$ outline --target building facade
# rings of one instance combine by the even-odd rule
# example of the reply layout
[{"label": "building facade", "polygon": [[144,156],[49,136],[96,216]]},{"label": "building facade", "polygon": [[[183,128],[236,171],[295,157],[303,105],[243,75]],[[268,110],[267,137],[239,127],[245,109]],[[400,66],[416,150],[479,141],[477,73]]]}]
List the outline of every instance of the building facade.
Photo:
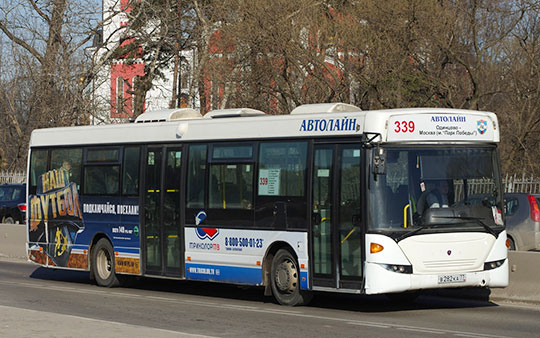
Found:
[{"label": "building facade", "polygon": [[[121,123],[130,121],[134,118],[135,94],[135,87],[139,78],[144,77],[146,64],[142,54],[142,47],[133,54],[120,56],[109,62],[101,69],[94,86],[96,99],[101,100],[102,111],[93,118],[92,124],[109,123]],[[163,70],[164,77],[153,82],[152,88],[146,94],[144,101],[144,111],[158,110],[177,106],[198,109],[199,101],[196,86],[192,86],[192,82],[195,58],[195,50],[182,50],[180,54],[181,63],[179,69],[180,81],[176,80],[179,86],[178,94],[180,98],[176,104],[172,103],[173,94],[172,90],[174,81],[173,62]],[[103,45],[97,50],[98,58],[113,49],[134,43],[134,39],[129,38],[129,15],[131,11],[130,0],[103,0],[103,19],[105,23],[103,27]]]}]

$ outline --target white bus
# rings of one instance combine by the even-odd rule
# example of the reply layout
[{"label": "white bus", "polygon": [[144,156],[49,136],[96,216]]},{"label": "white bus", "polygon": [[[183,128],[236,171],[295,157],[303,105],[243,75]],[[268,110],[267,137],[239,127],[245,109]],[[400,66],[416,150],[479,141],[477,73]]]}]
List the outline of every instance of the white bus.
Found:
[{"label": "white bus", "polygon": [[100,286],[116,286],[125,274],[264,286],[265,294],[272,294],[280,304],[295,305],[308,302],[312,290],[364,294],[402,293],[414,290],[454,287],[505,287],[508,283],[507,238],[502,216],[503,200],[498,157],[499,126],[495,114],[477,111],[427,108],[363,111],[352,105],[337,103],[304,105],[283,116],[272,116],[247,108],[212,111],[204,116],[188,108],[145,113],[131,124],[43,129],[32,132],[28,169],[28,259],[47,267],[87,270]]}]

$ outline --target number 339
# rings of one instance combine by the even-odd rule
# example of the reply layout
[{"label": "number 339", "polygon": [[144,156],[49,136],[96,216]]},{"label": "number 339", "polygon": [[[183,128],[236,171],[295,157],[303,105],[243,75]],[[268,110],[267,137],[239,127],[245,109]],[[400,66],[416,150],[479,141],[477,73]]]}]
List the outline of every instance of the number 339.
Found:
[{"label": "number 339", "polygon": [[410,132],[410,133],[414,132],[415,128],[415,126],[414,121],[396,121],[394,122],[395,126],[394,132],[398,133],[403,132],[403,133]]}]

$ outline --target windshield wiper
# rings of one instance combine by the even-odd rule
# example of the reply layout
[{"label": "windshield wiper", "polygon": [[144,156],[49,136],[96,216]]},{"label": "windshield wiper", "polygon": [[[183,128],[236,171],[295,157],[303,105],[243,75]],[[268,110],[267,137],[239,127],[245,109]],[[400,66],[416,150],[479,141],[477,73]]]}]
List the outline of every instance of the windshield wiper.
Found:
[{"label": "windshield wiper", "polygon": [[[478,224],[482,226],[486,231],[492,235],[497,238],[498,236],[496,232],[490,227],[482,221],[482,218],[465,216],[435,216],[436,218],[449,219],[468,221],[474,221]],[[444,224],[424,224],[426,225],[421,225],[416,229],[412,231],[406,233],[396,238],[395,241],[398,242],[416,234],[421,231],[427,229],[433,228]]]},{"label": "windshield wiper", "polygon": [[482,221],[482,218],[477,217],[463,216],[437,216],[437,218],[450,219],[456,219],[468,221],[470,220],[475,222],[480,225],[488,232],[497,238],[498,236],[496,232],[489,226]]},{"label": "windshield wiper", "polygon": [[409,237],[414,235],[423,230],[426,229],[432,228],[432,225],[427,224],[425,225],[421,225],[416,229],[412,231],[404,233],[404,234],[395,239],[396,243]]}]

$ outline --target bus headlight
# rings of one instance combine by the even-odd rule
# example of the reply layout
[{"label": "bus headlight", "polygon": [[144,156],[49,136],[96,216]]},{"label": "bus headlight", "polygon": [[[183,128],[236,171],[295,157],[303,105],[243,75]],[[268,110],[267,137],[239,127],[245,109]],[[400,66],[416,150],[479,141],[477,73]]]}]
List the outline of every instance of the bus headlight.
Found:
[{"label": "bus headlight", "polygon": [[501,259],[503,260],[499,260],[490,262],[486,262],[484,265],[484,270],[491,270],[499,267],[503,264],[506,259]]},{"label": "bus headlight", "polygon": [[401,265],[383,264],[379,264],[383,267],[389,271],[399,273],[408,274],[412,274],[412,265]]}]

